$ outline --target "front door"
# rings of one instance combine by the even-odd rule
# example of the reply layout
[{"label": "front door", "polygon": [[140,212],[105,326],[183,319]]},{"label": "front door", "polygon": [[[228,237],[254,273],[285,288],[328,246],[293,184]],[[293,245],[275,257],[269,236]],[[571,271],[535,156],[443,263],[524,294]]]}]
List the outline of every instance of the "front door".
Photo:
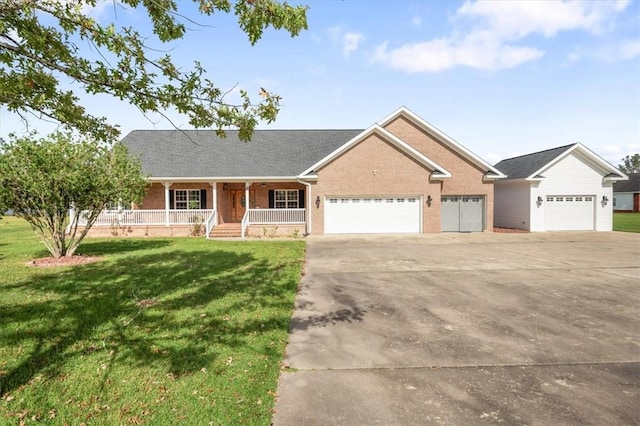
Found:
[{"label": "front door", "polygon": [[231,213],[231,222],[241,222],[246,209],[245,190],[231,190],[230,193],[231,201],[230,199]]},{"label": "front door", "polygon": [[[231,222],[241,222],[244,216],[247,207],[246,204],[246,194],[244,190],[231,190],[230,193],[231,218]],[[253,199],[255,198],[254,191],[250,191],[250,195],[253,205]]]}]

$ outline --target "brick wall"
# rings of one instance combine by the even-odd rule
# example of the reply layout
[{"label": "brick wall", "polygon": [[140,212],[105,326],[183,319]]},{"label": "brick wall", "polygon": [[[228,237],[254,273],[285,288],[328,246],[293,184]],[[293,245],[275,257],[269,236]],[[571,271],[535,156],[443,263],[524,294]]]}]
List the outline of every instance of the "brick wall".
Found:
[{"label": "brick wall", "polygon": [[[319,179],[313,186],[313,199],[319,196],[324,204],[325,197],[336,196],[373,196],[398,195],[422,197],[423,232],[440,232],[439,204],[440,194],[440,182],[429,180],[430,171],[420,164],[374,133],[362,141],[318,171]],[[313,234],[324,234],[324,209],[322,205],[318,209],[313,203],[311,207]],[[428,194],[437,202],[428,207],[425,202]]]},{"label": "brick wall", "polygon": [[[487,170],[480,168],[450,148],[441,143],[414,124],[403,117],[399,117],[384,126],[388,131],[413,147],[427,157],[448,170],[452,176],[442,182],[441,195],[481,195],[485,197],[486,212],[485,217],[487,231],[493,231],[493,208],[494,200],[493,181],[484,181],[484,175]],[[439,196],[434,202],[433,206],[440,210],[440,201]]]}]

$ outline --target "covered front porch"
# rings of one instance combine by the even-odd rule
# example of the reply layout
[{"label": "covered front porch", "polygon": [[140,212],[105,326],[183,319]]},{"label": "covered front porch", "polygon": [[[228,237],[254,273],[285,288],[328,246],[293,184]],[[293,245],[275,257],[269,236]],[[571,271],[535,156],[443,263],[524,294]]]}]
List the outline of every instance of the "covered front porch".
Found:
[{"label": "covered front porch", "polygon": [[[178,182],[166,181],[152,181],[144,200],[138,205],[114,205],[100,214],[93,228],[99,233],[100,229],[125,229],[130,234],[140,234],[143,229],[146,235],[204,235],[208,238],[216,235],[216,228],[238,229],[238,237],[255,236],[301,236],[308,233],[307,211],[308,201],[308,191],[305,184],[299,182],[283,181],[279,182],[269,181],[188,181]],[[86,224],[86,215],[80,212],[79,222],[80,226]]]}]

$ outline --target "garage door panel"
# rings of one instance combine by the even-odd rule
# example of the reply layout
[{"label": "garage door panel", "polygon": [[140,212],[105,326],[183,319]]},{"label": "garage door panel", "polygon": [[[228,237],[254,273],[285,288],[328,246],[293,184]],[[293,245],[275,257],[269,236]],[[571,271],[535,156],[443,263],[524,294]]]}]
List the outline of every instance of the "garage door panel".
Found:
[{"label": "garage door panel", "polygon": [[565,231],[594,230],[595,224],[595,196],[573,195],[546,195],[545,212],[545,230],[550,231]]},{"label": "garage door panel", "polygon": [[352,233],[420,233],[420,197],[357,198],[345,198],[327,197],[325,201],[325,234]]},{"label": "garage door panel", "polygon": [[483,230],[483,217],[484,209],[481,197],[460,197],[460,232],[477,232]]},{"label": "garage door panel", "polygon": [[480,232],[484,230],[484,196],[477,196],[464,195],[460,196],[441,196],[441,230],[444,232]]}]

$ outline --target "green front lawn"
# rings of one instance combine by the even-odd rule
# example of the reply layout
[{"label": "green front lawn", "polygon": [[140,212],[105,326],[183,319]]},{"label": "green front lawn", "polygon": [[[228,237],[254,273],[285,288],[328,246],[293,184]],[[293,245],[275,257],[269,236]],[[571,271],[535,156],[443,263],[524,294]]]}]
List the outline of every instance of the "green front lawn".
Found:
[{"label": "green front lawn", "polygon": [[0,410],[0,424],[38,423],[53,424],[134,424],[167,425],[180,423],[198,425],[269,424],[296,290],[303,262],[304,241],[215,242],[203,238],[86,240],[79,250],[80,254],[104,257],[99,263],[63,268],[37,268],[25,265],[30,259],[48,255],[24,221],[6,216],[0,222]]},{"label": "green front lawn", "polygon": [[640,213],[613,213],[613,230],[616,231],[633,232],[640,233]]}]

